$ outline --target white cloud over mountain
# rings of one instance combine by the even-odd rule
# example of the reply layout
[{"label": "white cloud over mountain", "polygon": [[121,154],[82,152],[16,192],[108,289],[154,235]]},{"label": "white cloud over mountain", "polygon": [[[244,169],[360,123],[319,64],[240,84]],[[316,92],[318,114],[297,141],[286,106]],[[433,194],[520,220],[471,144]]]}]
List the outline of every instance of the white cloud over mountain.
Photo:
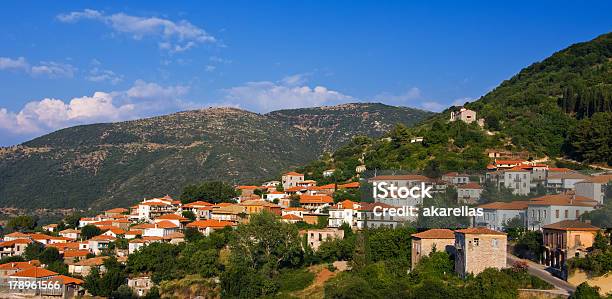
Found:
[{"label": "white cloud over mountain", "polygon": [[82,11],[75,11],[58,15],[57,19],[62,22],[67,23],[75,23],[82,20],[92,20],[100,22],[108,26],[116,32],[127,34],[136,40],[140,40],[146,37],[156,38],[160,39],[158,46],[163,50],[170,52],[182,52],[190,49],[200,44],[217,42],[216,38],[208,33],[203,29],[185,20],[175,21],[157,17],[142,17],[129,15],[124,13],[106,14],[100,11],[90,9],[86,9]]},{"label": "white cloud over mountain", "polygon": [[226,101],[247,109],[259,112],[267,112],[280,109],[286,109],[327,105],[332,105],[349,101],[358,101],[352,97],[330,89],[323,86],[312,86],[305,85],[306,81],[305,77],[301,75],[293,75],[276,82],[270,81],[266,81],[248,82],[242,85],[222,90]]},{"label": "white cloud over mountain", "polygon": [[137,80],[132,87],[125,91],[101,92],[95,92],[90,96],[75,97],[68,101],[52,98],[46,98],[41,100],[28,102],[19,112],[12,112],[5,108],[0,108],[0,131],[5,135],[31,137],[74,125],[102,122],[112,122],[139,118],[183,109],[188,106],[181,98],[189,91],[188,87],[182,86],[169,86],[165,87],[158,84]]}]

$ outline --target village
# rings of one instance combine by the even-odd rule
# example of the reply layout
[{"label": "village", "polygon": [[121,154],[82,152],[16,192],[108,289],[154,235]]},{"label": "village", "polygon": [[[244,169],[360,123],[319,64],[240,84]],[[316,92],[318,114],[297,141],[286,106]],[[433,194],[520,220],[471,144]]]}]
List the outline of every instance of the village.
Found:
[{"label": "village", "polygon": [[[543,255],[538,263],[566,280],[565,266],[568,259],[589,254],[598,233],[603,233],[602,229],[582,220],[580,216],[604,206],[605,187],[612,181],[612,174],[587,175],[567,168],[556,168],[544,163],[519,158],[520,154],[493,149],[488,152],[491,163],[480,174],[451,172],[434,179],[420,174],[380,175],[369,178],[358,178],[353,181],[320,185],[305,174],[293,171],[284,173],[278,181],[269,181],[256,185],[235,185],[238,196],[230,202],[211,203],[201,200],[185,203],[168,195],[145,199],[129,207],[112,208],[92,217],[81,217],[77,227],[63,228],[59,223],[42,226],[43,232],[30,233],[17,231],[5,235],[0,243],[0,258],[21,256],[32,243],[57,249],[68,269],[69,276],[52,271],[38,260],[11,262],[0,265],[0,292],[5,295],[36,295],[68,298],[86,294],[82,280],[94,270],[104,272],[104,261],[113,255],[121,263],[125,263],[130,255],[153,243],[164,242],[175,244],[185,242],[185,230],[196,230],[206,237],[216,230],[236,227],[249,222],[251,216],[265,211],[276,215],[280,221],[301,226],[300,234],[315,252],[325,241],[343,238],[345,232],[341,227],[346,226],[355,231],[384,227],[395,228],[413,223],[418,220],[407,216],[377,215],[373,212],[378,208],[423,205],[422,200],[385,199],[375,202],[333,198],[338,191],[357,193],[362,188],[378,181],[392,182],[398,186],[410,187],[425,184],[432,187],[433,193],[443,194],[450,189],[456,190],[456,203],[481,208],[484,215],[471,218],[469,227],[418,229],[422,230],[411,236],[411,262],[413,266],[433,251],[447,251],[455,257],[455,270],[460,277],[480,273],[489,267],[499,269],[510,267],[508,248],[507,224],[511,221],[521,224],[526,230],[543,232]],[[142,276],[130,276],[125,283],[139,296],[145,295],[154,284],[144,272]],[[521,199],[509,201],[488,200],[483,204],[484,184],[508,191]],[[451,121],[460,120],[467,122],[477,121],[473,111],[463,109],[451,116]],[[323,172],[323,177],[332,175],[334,169]],[[96,227],[96,235],[84,234]],[[536,189],[545,193],[535,197]]]}]

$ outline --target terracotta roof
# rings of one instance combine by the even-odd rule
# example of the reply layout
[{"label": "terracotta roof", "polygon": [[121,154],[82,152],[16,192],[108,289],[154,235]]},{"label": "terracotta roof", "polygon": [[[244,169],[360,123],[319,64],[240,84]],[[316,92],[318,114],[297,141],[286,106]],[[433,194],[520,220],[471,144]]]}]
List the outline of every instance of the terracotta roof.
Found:
[{"label": "terracotta roof", "polygon": [[543,205],[566,206],[595,206],[598,202],[586,197],[564,194],[556,194],[552,195],[546,195],[541,197],[535,198],[530,200],[529,205]]},{"label": "terracotta roof", "polygon": [[128,210],[124,208],[115,208],[107,210],[104,212],[111,213],[123,213],[128,212]]},{"label": "terracotta roof", "polygon": [[16,244],[28,244],[32,242],[34,242],[29,239],[15,239],[17,240],[6,241],[0,242],[0,247],[11,247],[15,245]]},{"label": "terracotta roof", "polygon": [[19,232],[15,232],[5,235],[5,237],[29,237],[29,235]]},{"label": "terracotta roof", "polygon": [[325,184],[327,185],[318,186],[320,190],[321,189],[335,189],[336,185],[335,187],[335,184]]},{"label": "terracotta roof", "polygon": [[120,228],[116,227],[112,227],[107,230],[108,231],[110,231],[116,235],[122,235],[126,233],[126,231]]},{"label": "terracotta roof", "polygon": [[58,273],[43,268],[35,267],[31,267],[29,268],[28,268],[13,274],[9,276],[12,277],[21,277],[38,278],[54,276],[58,274]]},{"label": "terracotta roof", "polygon": [[414,234],[412,234],[412,237],[422,239],[454,239],[455,237],[454,233],[452,230],[446,229],[431,229],[429,230]]},{"label": "terracotta roof", "polygon": [[510,172],[528,172],[530,171],[519,166],[516,166],[509,169],[505,171]]},{"label": "terracotta roof", "polygon": [[611,181],[612,181],[612,174],[609,174],[607,175],[592,176],[584,181],[576,183],[583,183],[587,182],[592,183],[596,183],[605,184]]},{"label": "terracotta roof", "polygon": [[88,250],[65,250],[63,256],[65,257],[63,258],[75,257],[88,256],[86,255],[90,253]]},{"label": "terracotta roof", "polygon": [[145,202],[140,204],[140,205],[155,206],[165,206],[170,205],[170,204],[163,202]]},{"label": "terracotta roof", "polygon": [[514,201],[512,202],[493,202],[485,204],[478,206],[478,208],[488,209],[499,210],[523,210],[527,208],[529,203],[529,201]]},{"label": "terracotta roof", "polygon": [[287,220],[295,220],[300,221],[304,218],[302,218],[294,214],[287,214],[283,216],[282,215],[282,219]]},{"label": "terracotta roof", "polygon": [[126,232],[125,235],[142,235],[143,231],[142,233],[142,230],[130,230]]},{"label": "terracotta roof", "polygon": [[470,228],[457,230],[455,231],[456,233],[469,234],[477,234],[496,235],[506,235],[506,233],[501,232],[493,230],[483,227],[476,227],[474,228]]},{"label": "terracotta roof", "polygon": [[543,226],[544,229],[549,229],[569,231],[599,231],[599,228],[588,223],[583,222],[575,220],[566,220]]},{"label": "terracotta roof", "polygon": [[130,227],[133,229],[141,229],[154,228],[155,226],[155,224],[149,223],[143,223]]},{"label": "terracotta roof", "polygon": [[303,194],[301,195],[300,196],[300,201],[299,199],[300,204],[319,203],[332,203],[334,202],[332,197],[325,195],[311,195]]},{"label": "terracotta roof", "polygon": [[341,201],[331,207],[334,209],[354,209],[355,207],[356,202],[354,202],[350,200],[343,200],[345,201]]},{"label": "terracotta roof", "polygon": [[361,202],[357,204],[360,206],[356,209],[359,211],[373,211],[375,207],[388,208],[394,208],[396,207],[387,204],[378,202],[374,203]]},{"label": "terracotta roof", "polygon": [[295,172],[288,172],[284,174],[282,175],[284,176],[303,176],[305,175]]},{"label": "terracotta roof", "polygon": [[431,180],[427,177],[422,175],[380,175],[369,179],[370,181],[381,180],[404,180],[423,181],[427,181]]},{"label": "terracotta roof", "polygon": [[90,241],[112,241],[116,240],[116,238],[112,236],[104,235],[99,235],[90,239]]},{"label": "terracotta roof", "polygon": [[459,186],[458,188],[463,189],[483,189],[480,185],[474,182],[470,182]]},{"label": "terracotta roof", "polygon": [[360,186],[359,182],[349,182],[351,183],[344,184],[337,186],[340,188],[359,188]]},{"label": "terracotta roof", "polygon": [[41,265],[39,264],[41,263],[37,260],[30,260],[32,261],[20,262],[11,262],[3,264],[0,265],[0,270],[5,270],[24,269],[33,267]]},{"label": "terracotta roof", "polygon": [[213,204],[203,201],[197,201],[189,203],[183,205],[184,208],[200,207],[213,206]]},{"label": "terracotta roof", "polygon": [[57,243],[46,245],[49,247],[54,247],[58,249],[60,251],[64,251],[68,249],[77,249],[80,247],[80,243],[78,242],[67,242],[65,243]]},{"label": "terracotta roof", "polygon": [[162,221],[157,223],[156,224],[156,228],[168,229],[173,228],[177,228],[178,226],[174,223],[170,221]]},{"label": "terracotta roof", "polygon": [[187,224],[187,227],[202,228],[210,227],[215,228],[220,228],[230,226],[234,226],[235,224],[231,222],[218,220],[206,219],[208,220],[200,220]]},{"label": "terracotta roof", "polygon": [[84,281],[79,279],[63,275],[58,275],[53,277],[49,280],[57,281],[61,281],[60,282],[65,285],[69,285],[73,284],[76,285],[80,285],[84,283]]},{"label": "terracotta roof", "polygon": [[264,200],[247,200],[242,202],[241,201],[240,205],[245,206],[257,206],[276,207],[280,207],[277,205]]}]

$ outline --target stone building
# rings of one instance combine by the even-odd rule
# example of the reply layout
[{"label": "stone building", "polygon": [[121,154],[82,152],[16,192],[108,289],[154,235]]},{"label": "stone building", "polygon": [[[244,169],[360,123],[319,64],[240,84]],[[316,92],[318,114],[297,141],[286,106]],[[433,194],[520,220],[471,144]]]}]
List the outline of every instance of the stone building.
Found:
[{"label": "stone building", "polygon": [[422,257],[428,256],[435,249],[437,251],[445,251],[450,254],[454,254],[454,248],[455,236],[453,231],[448,229],[431,229],[429,230],[414,234],[411,235],[412,243],[412,254],[411,258],[412,268],[416,266]]},{"label": "stone building", "polygon": [[544,249],[543,264],[559,270],[565,270],[565,263],[567,259],[586,255],[588,248],[592,247],[597,233],[601,229],[588,223],[575,220],[564,220],[559,222],[543,226],[543,245]]},{"label": "stone building", "polygon": [[480,273],[487,268],[494,268],[501,269],[506,267],[507,249],[507,238],[505,233],[485,228],[478,227],[459,230],[455,231],[455,270],[461,277],[465,277],[467,274],[471,273],[475,275]]}]

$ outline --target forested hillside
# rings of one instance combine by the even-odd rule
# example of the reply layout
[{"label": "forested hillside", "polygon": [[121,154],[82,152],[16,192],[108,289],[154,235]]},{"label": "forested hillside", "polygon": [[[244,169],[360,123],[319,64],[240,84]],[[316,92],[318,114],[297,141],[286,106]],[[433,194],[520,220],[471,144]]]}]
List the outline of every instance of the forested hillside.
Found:
[{"label": "forested hillside", "polygon": [[218,108],[184,112],[163,116],[126,122],[80,126],[65,129],[40,137],[16,147],[0,148],[0,206],[33,208],[94,207],[126,206],[145,197],[172,195],[178,195],[184,186],[206,180],[223,180],[234,183],[250,183],[277,177],[280,172],[315,159],[326,149],[332,150],[347,142],[355,135],[380,136],[398,123],[409,125],[429,117],[432,113],[408,108],[369,103],[361,103],[327,107],[281,111],[264,115],[231,108]]}]

